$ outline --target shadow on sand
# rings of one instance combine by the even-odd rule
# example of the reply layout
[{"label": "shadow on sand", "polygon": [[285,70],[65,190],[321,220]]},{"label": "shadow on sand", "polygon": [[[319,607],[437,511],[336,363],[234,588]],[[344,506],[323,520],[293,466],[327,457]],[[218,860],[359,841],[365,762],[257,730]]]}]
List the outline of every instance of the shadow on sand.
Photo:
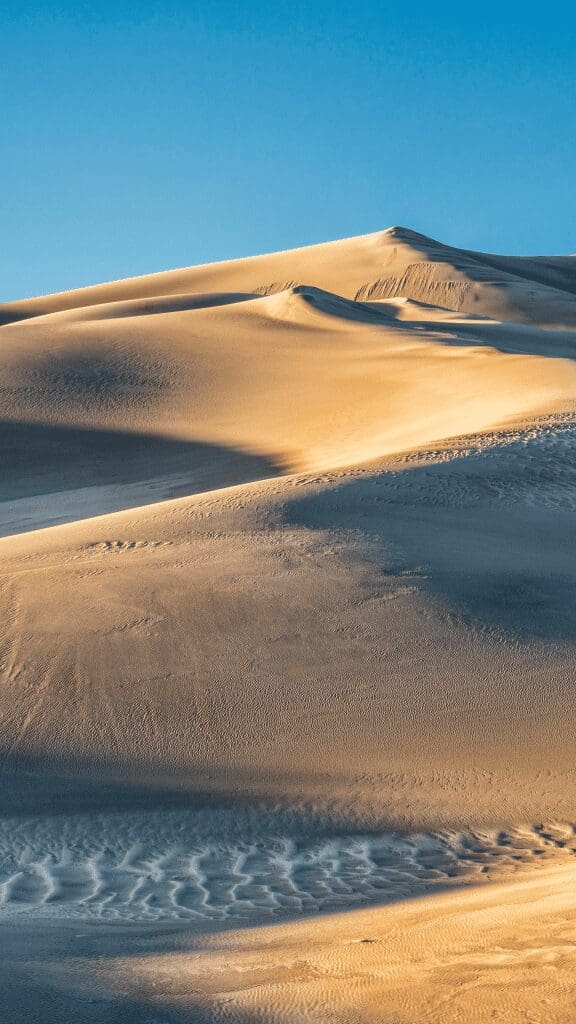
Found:
[{"label": "shadow on sand", "polygon": [[155,483],[148,501],[158,501],[275,476],[283,471],[281,466],[265,456],[222,445],[196,441],[181,441],[145,434],[5,421],[0,421],[0,536],[115,511],[146,503],[147,489],[135,486]]}]

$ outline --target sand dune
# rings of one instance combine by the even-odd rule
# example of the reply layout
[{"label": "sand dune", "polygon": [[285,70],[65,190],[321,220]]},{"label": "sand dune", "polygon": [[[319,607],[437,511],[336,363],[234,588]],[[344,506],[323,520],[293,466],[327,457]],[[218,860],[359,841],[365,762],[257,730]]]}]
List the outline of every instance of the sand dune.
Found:
[{"label": "sand dune", "polygon": [[404,297],[502,319],[511,319],[550,325],[574,325],[576,310],[576,256],[538,257],[504,257],[451,247],[406,228],[395,227],[373,234],[252,258],[227,261],[146,276],[0,305],[0,323],[54,312],[125,300],[146,299],[191,293],[228,292],[266,294],[282,291],[301,284],[318,287],[347,297],[360,299]]},{"label": "sand dune", "polygon": [[[506,258],[458,250],[399,228],[356,239],[119,282],[0,306],[0,557],[1,760],[0,911],[19,983],[9,1013],[26,997],[28,951],[57,943],[63,966],[42,968],[39,1020],[104,1020],[111,1006],[125,1020],[153,1019],[155,996],[138,1005],[134,988],[162,978],[159,1020],[208,1020],[455,1021],[459,1019],[561,1021],[567,1003],[550,985],[550,962],[568,992],[570,956],[545,933],[565,934],[560,902],[572,875],[576,792],[573,705],[576,587],[573,523],[576,506],[576,257]],[[69,938],[82,923],[90,964],[106,950],[112,961],[77,981]],[[322,912],[327,916],[262,931],[263,923]],[[154,958],[124,961],[131,942],[154,949]],[[244,971],[253,980],[259,961],[269,964],[265,983],[235,984]],[[169,952],[195,948],[191,968]],[[353,943],[354,922],[377,941]],[[91,1001],[92,984],[104,986],[104,1004]],[[220,935],[237,924],[254,926],[243,934]],[[371,903],[363,918],[341,913]],[[510,1001],[502,970],[520,994]],[[293,965],[309,957],[312,974]]]},{"label": "sand dune", "polygon": [[[360,462],[457,434],[498,426],[517,417],[566,408],[574,396],[576,331],[549,331],[452,314],[416,304],[414,319],[405,319],[406,305],[358,302],[312,287],[297,287],[269,296],[254,298],[233,294],[176,296],[167,300],[117,302],[34,318],[2,328],[0,422],[5,470],[0,487],[0,531],[15,532],[19,515],[25,529],[287,472],[325,469]],[[42,510],[13,503],[33,493],[52,495]],[[66,501],[53,499],[66,491]]]},{"label": "sand dune", "polygon": [[413,833],[323,834],[318,820],[315,832],[288,813],[251,815],[247,810],[196,810],[83,813],[64,817],[8,818],[1,830],[2,876],[0,882],[0,904],[3,920],[40,920],[145,923],[186,923],[198,927],[248,925],[373,904],[388,904],[428,893],[481,885],[572,862],[576,848],[575,828],[556,825],[471,831],[448,830],[438,833]]}]

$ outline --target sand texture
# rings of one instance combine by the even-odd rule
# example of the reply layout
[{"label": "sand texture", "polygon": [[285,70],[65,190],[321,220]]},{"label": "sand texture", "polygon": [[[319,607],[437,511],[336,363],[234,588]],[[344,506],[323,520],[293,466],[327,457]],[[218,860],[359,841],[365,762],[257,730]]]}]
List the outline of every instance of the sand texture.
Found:
[{"label": "sand texture", "polygon": [[371,1024],[569,1022],[576,1014],[574,951],[576,588],[576,257],[503,257],[455,249],[403,228],[288,252],[183,269],[0,306],[0,762],[0,937],[9,954],[2,969],[3,1021],[168,1024],[173,1021]]}]

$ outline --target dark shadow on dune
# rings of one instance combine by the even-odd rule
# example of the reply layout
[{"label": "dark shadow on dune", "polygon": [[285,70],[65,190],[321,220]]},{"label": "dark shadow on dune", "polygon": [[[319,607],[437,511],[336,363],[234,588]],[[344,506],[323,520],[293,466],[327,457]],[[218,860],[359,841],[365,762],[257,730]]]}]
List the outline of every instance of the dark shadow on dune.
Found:
[{"label": "dark shadow on dune", "polygon": [[[234,951],[220,943],[213,928],[210,938],[184,924],[93,923],[79,920],[69,922],[23,921],[0,922],[0,941],[6,952],[0,964],[0,984],[2,988],[2,1024],[180,1024],[262,1024],[274,999],[266,985],[313,981],[314,972],[305,961],[306,917],[301,918],[302,961],[295,964],[293,950],[287,949],[285,970],[276,948],[275,965],[269,965],[269,931],[261,970],[243,972],[234,967]],[[228,948],[229,967],[207,979],[194,973],[195,952],[209,956],[211,950],[221,953]],[[255,984],[263,985],[262,1004],[252,1010],[234,1005],[233,991],[245,991]],[[258,931],[258,924],[247,925],[240,920],[228,924],[222,931]],[[167,973],[172,953],[184,958],[184,971]],[[139,959],[152,961],[145,974],[132,966],[131,961]],[[385,903],[411,903],[425,895],[421,893]],[[371,970],[370,944],[373,940],[367,936],[367,974]],[[449,885],[435,886],[434,893],[448,892]],[[337,914],[343,921],[357,908]],[[283,1013],[282,1021],[289,1024],[291,1017]],[[300,1010],[293,1021],[302,1021]],[[270,921],[260,923],[269,929]]]},{"label": "dark shadow on dune", "polygon": [[[507,355],[523,355],[559,359],[576,359],[576,329],[562,328],[549,329],[529,324],[494,320],[490,318],[470,314],[470,322],[464,323],[433,320],[392,320],[394,327],[398,330],[421,336],[424,344],[429,340],[434,343],[461,348],[490,348]],[[357,302],[356,306],[377,307],[381,302]],[[461,312],[462,319],[467,319],[468,313]]]},{"label": "dark shadow on dune", "polygon": [[[147,316],[198,310],[229,305],[253,300],[258,296],[254,293],[214,292],[205,293],[179,294],[138,299],[121,300],[89,306],[78,310],[80,322]],[[73,314],[74,310],[68,311]]]},{"label": "dark shadow on dune", "polygon": [[[146,914],[131,918],[91,917],[88,897],[85,915],[60,920],[45,914],[46,904],[19,907],[26,913],[10,920],[0,914],[0,940],[6,952],[0,965],[4,1020],[18,1024],[23,1020],[44,1024],[67,1020],[89,1024],[170,1024],[177,1021],[221,1021],[218,984],[198,984],[194,972],[194,950],[225,948],[217,933],[281,925],[296,919],[302,921],[302,941],[306,939],[305,922],[313,916],[337,914],[342,920],[355,909],[404,903],[452,889],[458,872],[453,858],[449,858],[447,871],[434,859],[434,851],[413,851],[405,865],[412,877],[403,873],[395,889],[387,885],[387,864],[380,864],[385,890],[366,896],[362,889],[362,871],[356,876],[359,882],[346,906],[308,906],[298,911],[288,908],[273,918],[255,910],[253,917],[229,916],[215,920],[169,917],[146,921]],[[352,838],[362,830],[339,820],[332,804],[325,818],[305,808],[285,812],[277,805],[264,805],[254,797],[243,802],[230,792],[187,795],[187,802],[176,803],[165,790],[141,794],[155,799],[155,803],[134,803],[134,790],[111,784],[101,807],[85,798],[68,810],[81,818],[74,834],[81,844],[71,843],[62,805],[53,824],[49,805],[31,812],[42,813],[44,825],[33,834],[37,845],[27,849],[27,864],[40,856],[44,863],[79,864],[86,849],[94,855],[97,869],[99,851],[121,867],[126,846],[115,847],[115,830],[124,828],[123,810],[196,811],[200,820],[204,811],[216,818],[228,805],[239,823],[239,837],[219,826],[209,840],[223,864],[214,861],[211,877],[216,888],[226,872],[226,841],[255,846],[257,858],[266,849],[278,851],[278,837],[289,837],[304,854],[300,884],[314,888],[306,855],[323,837]],[[171,856],[170,843],[176,841],[197,855],[202,844],[202,833],[189,820],[166,841],[160,817],[155,816],[152,826],[155,849],[148,848],[146,830],[132,836],[137,861],[154,873],[154,861]],[[152,958],[190,952],[190,967],[183,974],[167,976],[161,967],[144,978],[130,972],[130,957]],[[41,760],[23,759],[17,767],[20,774],[2,778],[2,792],[9,788],[21,793],[22,772],[35,770],[38,795],[46,784]],[[236,1009],[225,1017],[240,1024],[265,1017]],[[21,845],[23,834],[12,812],[8,828]],[[82,767],[97,779],[103,766],[87,762]],[[420,875],[414,870],[417,857],[431,858]],[[506,833],[502,833],[503,861],[510,855]],[[480,853],[473,838],[469,850],[472,864]],[[257,897],[262,867],[254,868],[254,886]],[[485,861],[492,869],[494,853],[487,850]],[[242,772],[236,773],[238,786],[247,784]],[[97,817],[100,810],[108,812],[106,823]],[[82,844],[83,829],[89,832],[89,842]],[[230,785],[234,773],[230,773],[221,783]],[[398,867],[392,850],[392,875]],[[298,847],[300,836],[310,844]],[[26,817],[25,807],[20,807],[19,816]],[[112,880],[110,896],[116,895]],[[125,870],[132,870],[130,857]],[[47,827],[53,833],[47,842]],[[223,976],[223,991],[229,987]]]},{"label": "dark shadow on dune", "polygon": [[[64,758],[46,754],[12,754],[0,748],[0,815],[25,816],[38,814],[65,815],[82,811],[87,813],[108,810],[166,810],[184,808],[198,810],[206,808],[277,804],[263,780],[255,782],[254,775],[235,766],[227,770],[219,766],[212,769],[190,765],[187,773],[171,772],[169,766],[148,760],[144,766],[117,758],[113,765],[102,758],[90,757],[80,754]],[[284,774],[280,782],[288,800],[292,785]]]},{"label": "dark shadow on dune", "polygon": [[[249,923],[240,919],[204,929],[192,923],[66,921],[24,919],[0,922],[0,941],[5,952],[0,967],[4,1024],[148,1024],[259,1024],[268,1019],[278,1019],[277,1000],[279,988],[284,996],[283,1022],[303,1021],[301,1008],[292,1017],[288,1008],[292,985],[309,983],[310,1013],[317,1007],[313,982],[318,979],[318,968],[307,960],[307,920],[324,918],[329,928],[336,917],[342,933],[327,932],[333,942],[357,942],[354,969],[335,966],[324,975],[341,982],[348,976],[353,983],[371,978],[377,985],[378,965],[374,963],[373,944],[380,944],[383,953],[382,966],[386,965],[387,934],[371,915],[369,925],[355,917],[355,911],[405,905],[416,909],[429,894],[422,890],[379,903],[375,901],[340,910],[293,916],[277,922],[281,929],[297,922],[297,939],[292,931],[274,933],[274,923],[267,920]],[[228,933],[250,932],[248,944],[238,934],[238,962]],[[434,884],[433,897],[456,890],[449,883]],[[205,971],[213,954],[221,959],[210,974]],[[237,1005],[235,994],[246,997],[252,1009]],[[321,941],[316,933],[310,953],[317,951]],[[259,1000],[250,997],[255,987],[260,989]],[[294,945],[300,940],[300,954],[296,960]],[[466,883],[467,894],[480,886]],[[248,950],[251,962],[246,963],[242,951]]]},{"label": "dark shadow on dune", "polygon": [[[91,757],[80,753],[65,758],[48,752],[28,753],[13,753],[0,747],[0,816],[27,817],[46,814],[60,816],[108,811],[228,810],[251,809],[275,815],[275,819],[289,821],[292,829],[299,831],[298,821],[302,820],[305,831],[312,827],[321,835],[339,834],[343,830],[369,832],[375,820],[344,795],[339,806],[335,791],[343,791],[348,777],[344,771],[341,777],[309,772],[305,766],[297,773],[283,768],[276,771],[250,770],[234,764],[195,764],[192,751],[189,765],[184,769],[148,758],[144,764],[129,758],[115,757],[113,762],[103,757]],[[395,828],[397,824],[388,817],[377,823],[377,828]],[[331,793],[329,815],[318,797]]]},{"label": "dark shadow on dune", "polygon": [[[161,1001],[122,992],[120,986],[102,983],[93,965],[103,958],[134,956],[134,941],[124,932],[122,938],[112,930],[105,935],[91,935],[91,941],[74,938],[74,929],[0,924],[0,939],[8,952],[0,969],[0,982],[2,989],[2,1024],[180,1024],[202,1021],[193,1008],[191,1014],[177,1013]],[[67,964],[64,978],[61,970],[51,973],[49,965],[57,960]]]},{"label": "dark shadow on dune", "polygon": [[[148,500],[154,501],[252,481],[278,475],[283,469],[267,457],[216,444],[167,439],[153,435],[28,423],[0,420],[0,535],[15,533],[146,503],[139,492],[130,496],[129,485],[156,482]],[[42,499],[27,508],[25,502],[16,510],[3,504],[22,499]],[[96,488],[111,488],[107,493],[74,495],[68,492]]]},{"label": "dark shadow on dune", "polygon": [[[570,295],[576,295],[576,261],[569,263],[570,257],[550,257],[502,256],[494,254],[480,253],[469,250],[460,250],[462,263],[465,265],[468,260],[475,264],[479,264],[491,270],[496,270],[507,276],[511,276],[527,282],[566,293]],[[451,250],[453,254],[459,250]]]},{"label": "dark shadow on dune", "polygon": [[186,311],[220,306],[253,300],[260,293],[252,292],[217,292],[183,293],[112,299],[103,299],[95,302],[87,301],[85,305],[76,306],[64,304],[54,308],[48,300],[44,307],[41,300],[24,300],[14,303],[0,304],[0,327],[34,320],[40,317],[69,313],[70,317],[67,322],[73,321],[75,310],[79,315],[79,321],[101,320]]},{"label": "dark shadow on dune", "polygon": [[546,429],[532,437],[436,463],[431,461],[352,478],[286,504],[285,519],[289,524],[330,531],[356,531],[358,556],[372,568],[380,562],[383,575],[405,575],[437,601],[439,612],[449,623],[490,639],[565,645],[572,651],[576,640],[576,556],[574,546],[574,516],[576,508],[576,427]]},{"label": "dark shadow on dune", "polygon": [[548,330],[531,325],[492,321],[487,318],[483,322],[464,324],[447,322],[429,321],[413,322],[408,325],[412,328],[434,336],[434,341],[456,347],[481,347],[492,348],[504,354],[536,356],[559,359],[576,359],[576,330],[564,330],[560,329]]},{"label": "dark shadow on dune", "polygon": [[[412,832],[385,819],[364,818],[352,798],[340,805],[333,791],[323,805],[297,797],[297,787],[310,785],[305,773],[298,779],[286,771],[276,777],[273,785],[284,792],[282,797],[272,795],[265,774],[258,780],[242,769],[211,771],[211,788],[202,788],[200,773],[185,790],[150,778],[133,784],[102,779],[111,768],[103,761],[78,757],[65,775],[54,774],[64,767],[41,757],[19,757],[11,763],[10,771],[1,773],[0,840],[4,860],[0,866],[0,927],[5,909],[24,909],[28,921],[49,902],[56,914],[70,902],[78,903],[91,927],[137,927],[152,923],[157,931],[180,928],[208,932],[279,923],[319,913],[344,912],[361,906],[386,905],[452,886],[460,874],[460,856],[470,870],[479,859],[484,864],[502,853],[504,862],[517,842],[513,828],[485,841],[466,828],[459,845],[452,847],[445,821]],[[44,864],[43,875],[58,878],[60,866],[85,864],[93,860],[88,884],[67,893],[60,884],[48,894],[27,886],[21,894],[2,892],[1,885],[37,863]],[[190,916],[196,902],[167,900],[155,920],[146,914],[163,900],[163,878],[153,868],[163,862],[173,881],[204,875],[202,908]],[[185,864],[186,857],[211,856],[211,866]],[[233,867],[240,853],[256,859],[252,866]],[[261,886],[282,898],[259,903]],[[138,894],[138,876],[153,892]],[[109,873],[113,871],[124,873],[124,882]],[[117,898],[116,907],[103,906]],[[535,831],[533,842],[543,841]]]},{"label": "dark shadow on dune", "polygon": [[[460,347],[483,347],[495,349],[504,354],[537,356],[551,358],[576,359],[576,329],[547,329],[523,323],[500,322],[487,317],[469,314],[471,322],[464,324],[447,320],[409,320],[400,319],[386,307],[385,302],[346,298],[322,289],[303,285],[290,289],[292,294],[298,296],[302,302],[325,316],[386,329],[421,338],[424,345],[428,340],[436,344]],[[428,306],[432,311],[435,306],[415,300],[421,305]],[[451,311],[447,306],[439,306],[442,311]],[[462,319],[466,319],[467,313],[461,312]]]}]

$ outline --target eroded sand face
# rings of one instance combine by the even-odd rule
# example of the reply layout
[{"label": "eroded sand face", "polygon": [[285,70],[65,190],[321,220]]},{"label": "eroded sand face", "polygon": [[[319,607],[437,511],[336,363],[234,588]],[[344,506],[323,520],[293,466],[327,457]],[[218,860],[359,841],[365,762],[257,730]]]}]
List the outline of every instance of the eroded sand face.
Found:
[{"label": "eroded sand face", "polygon": [[571,1001],[575,773],[573,732],[576,462],[576,258],[509,259],[454,250],[400,228],[374,235],[256,259],[178,271],[0,307],[3,472],[0,486],[2,757],[0,914],[7,944],[6,1020],[455,1021],[564,1021]]}]

